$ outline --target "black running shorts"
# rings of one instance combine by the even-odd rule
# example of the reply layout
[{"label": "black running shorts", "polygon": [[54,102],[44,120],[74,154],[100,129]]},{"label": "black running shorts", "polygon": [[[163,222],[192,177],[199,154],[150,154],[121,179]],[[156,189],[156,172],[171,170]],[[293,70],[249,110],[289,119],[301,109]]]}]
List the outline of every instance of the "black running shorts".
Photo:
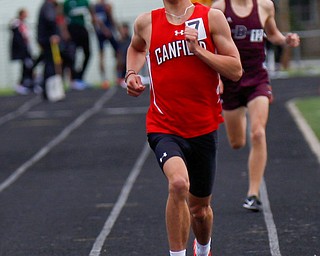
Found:
[{"label": "black running shorts", "polygon": [[218,143],[218,137],[217,130],[211,133],[197,137],[186,139],[175,135],[158,133],[154,133],[148,134],[148,141],[150,146],[154,152],[161,169],[162,169],[165,162],[172,157],[175,156],[181,157],[186,164],[188,172],[190,185],[190,193],[195,196],[200,197],[206,197],[211,195],[214,182],[216,167],[216,163]]}]

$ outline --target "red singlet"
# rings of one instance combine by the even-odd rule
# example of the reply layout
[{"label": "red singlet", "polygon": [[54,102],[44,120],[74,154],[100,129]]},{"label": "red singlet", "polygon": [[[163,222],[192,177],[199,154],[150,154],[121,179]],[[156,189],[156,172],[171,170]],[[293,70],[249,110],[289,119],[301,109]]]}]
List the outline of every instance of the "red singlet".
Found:
[{"label": "red singlet", "polygon": [[[166,16],[164,7],[163,8],[152,11],[152,32],[149,53],[149,68],[151,80],[150,107],[147,116],[147,133],[160,133],[173,134],[187,138],[203,135],[216,130],[221,120],[221,106],[217,88],[218,84],[218,74],[202,61],[191,53],[188,49],[184,34],[185,24],[179,25],[174,25],[168,22]],[[209,29],[208,16],[209,8],[199,4],[195,4],[194,14],[186,21],[187,25],[197,28],[199,33],[198,40],[201,46],[214,53],[215,49]]]}]

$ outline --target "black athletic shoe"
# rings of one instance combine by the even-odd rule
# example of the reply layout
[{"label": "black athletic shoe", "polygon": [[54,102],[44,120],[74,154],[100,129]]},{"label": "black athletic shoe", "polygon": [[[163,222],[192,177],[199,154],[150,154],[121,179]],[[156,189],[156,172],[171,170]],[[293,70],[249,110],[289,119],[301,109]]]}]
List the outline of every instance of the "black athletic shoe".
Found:
[{"label": "black athletic shoe", "polygon": [[258,212],[262,210],[262,204],[258,197],[253,195],[254,196],[248,196],[245,200],[243,206],[246,209],[256,212]]}]

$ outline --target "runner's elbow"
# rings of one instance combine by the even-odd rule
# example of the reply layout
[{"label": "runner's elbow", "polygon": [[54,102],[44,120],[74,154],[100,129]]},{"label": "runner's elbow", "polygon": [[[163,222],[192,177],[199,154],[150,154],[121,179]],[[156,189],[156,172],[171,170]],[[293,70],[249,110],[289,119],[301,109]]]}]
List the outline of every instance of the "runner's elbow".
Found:
[{"label": "runner's elbow", "polygon": [[241,64],[233,73],[232,77],[230,79],[235,82],[239,81],[241,78],[243,74],[243,70]]}]

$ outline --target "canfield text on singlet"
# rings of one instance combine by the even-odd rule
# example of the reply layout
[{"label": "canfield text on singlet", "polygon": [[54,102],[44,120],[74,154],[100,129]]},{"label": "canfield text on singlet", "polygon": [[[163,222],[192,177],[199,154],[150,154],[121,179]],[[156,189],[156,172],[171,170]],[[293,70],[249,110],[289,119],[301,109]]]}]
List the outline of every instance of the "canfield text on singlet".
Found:
[{"label": "canfield text on singlet", "polygon": [[[189,49],[186,40],[176,40],[178,41],[171,42],[155,49],[155,55],[157,59],[157,64],[160,65],[167,61],[172,59],[177,58],[184,56],[190,56],[194,55]],[[205,49],[207,48],[206,45],[207,44],[203,41],[198,41],[199,45]]]}]

